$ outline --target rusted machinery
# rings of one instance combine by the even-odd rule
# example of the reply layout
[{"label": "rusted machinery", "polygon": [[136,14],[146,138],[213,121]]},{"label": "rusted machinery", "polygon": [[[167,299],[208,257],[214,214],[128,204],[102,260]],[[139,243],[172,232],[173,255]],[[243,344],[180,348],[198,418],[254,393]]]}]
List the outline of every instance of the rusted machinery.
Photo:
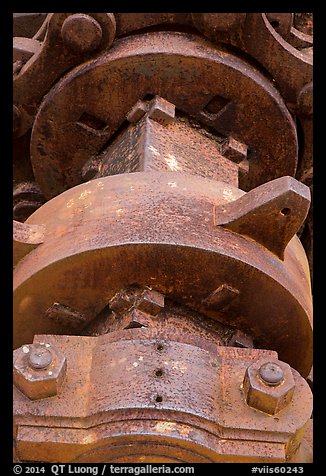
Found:
[{"label": "rusted machinery", "polygon": [[309,268],[312,264],[312,221],[310,208],[312,181],[312,39],[310,14],[271,13],[48,13],[38,31],[30,27],[31,37],[14,37],[14,460],[19,461],[69,462],[312,462],[312,375],[312,300]]}]

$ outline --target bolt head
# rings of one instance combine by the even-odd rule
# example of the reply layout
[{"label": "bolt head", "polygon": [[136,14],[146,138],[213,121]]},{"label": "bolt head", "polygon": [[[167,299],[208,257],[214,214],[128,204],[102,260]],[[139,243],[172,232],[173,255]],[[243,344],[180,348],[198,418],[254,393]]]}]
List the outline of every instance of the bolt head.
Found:
[{"label": "bolt head", "polygon": [[79,53],[87,53],[96,50],[100,45],[102,38],[102,30],[101,26],[94,18],[89,15],[81,13],[78,13],[73,15],[68,16],[63,23],[61,30],[61,34],[64,42],[69,48]]},{"label": "bolt head", "polygon": [[259,372],[259,377],[262,381],[268,385],[272,386],[276,386],[281,384],[284,380],[284,373],[281,367],[274,362],[267,362],[260,367]]},{"label": "bolt head", "polygon": [[14,351],[14,363],[13,367],[14,385],[24,394],[29,398],[33,400],[45,398],[57,395],[63,383],[66,372],[66,358],[59,349],[52,345],[48,346],[44,343],[37,343],[29,345],[25,345]]},{"label": "bolt head", "polygon": [[[273,361],[271,359],[263,358],[255,362],[247,368],[244,379],[243,386],[243,391],[245,395],[247,403],[251,407],[269,414],[274,415],[287,406],[291,402],[295,388],[295,383],[291,368],[288,364],[277,360]],[[273,383],[267,383],[268,380]]]},{"label": "bolt head", "polygon": [[28,363],[31,368],[35,370],[48,368],[50,364],[51,364],[53,359],[51,351],[47,348],[38,344],[35,344],[32,348],[28,354]]}]

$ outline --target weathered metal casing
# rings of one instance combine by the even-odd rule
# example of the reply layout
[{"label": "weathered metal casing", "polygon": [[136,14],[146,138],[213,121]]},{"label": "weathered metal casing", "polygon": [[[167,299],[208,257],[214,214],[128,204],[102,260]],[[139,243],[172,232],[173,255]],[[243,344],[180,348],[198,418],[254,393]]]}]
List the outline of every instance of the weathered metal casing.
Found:
[{"label": "weathered metal casing", "polygon": [[[34,333],[64,334],[72,332],[53,320],[47,318],[46,312],[56,301],[77,310],[85,316],[85,322],[91,322],[119,290],[134,283],[154,288],[172,300],[201,312],[211,318],[243,330],[254,337],[257,347],[276,350],[280,359],[288,363],[303,375],[308,375],[312,362],[311,294],[307,261],[302,247],[297,237],[293,237],[286,248],[283,260],[255,240],[214,224],[217,207],[235,200],[246,193],[234,187],[210,180],[185,174],[147,172],[101,178],[73,188],[46,203],[28,219],[27,225],[44,225],[46,230],[43,242],[17,265],[14,274],[15,347],[32,341]],[[207,303],[207,298],[225,283],[238,293],[218,310]]]},{"label": "weathered metal casing", "polygon": [[[96,337],[64,336],[46,336],[47,340],[57,347],[65,354],[68,363],[66,382],[59,396],[34,403],[14,388],[14,402],[16,442],[18,455],[23,461],[76,462],[110,462],[121,463],[134,462],[283,462],[295,457],[311,412],[312,396],[308,385],[298,372],[293,371],[295,388],[292,399],[279,414],[272,417],[247,405],[242,383],[247,367],[262,358],[274,361],[278,355],[272,351],[222,347],[178,329],[163,332],[156,329],[127,329]],[[36,336],[35,341],[45,340],[45,336]]]}]

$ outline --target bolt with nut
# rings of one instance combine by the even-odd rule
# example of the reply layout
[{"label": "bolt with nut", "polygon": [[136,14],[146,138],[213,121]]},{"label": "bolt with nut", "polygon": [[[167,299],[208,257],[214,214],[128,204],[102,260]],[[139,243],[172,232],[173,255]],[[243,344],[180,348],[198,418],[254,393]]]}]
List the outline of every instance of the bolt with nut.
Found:
[{"label": "bolt with nut", "polygon": [[24,395],[33,400],[45,398],[57,395],[61,389],[66,373],[67,364],[66,359],[62,352],[57,348],[51,344],[47,343],[35,343],[30,345],[25,345],[14,351],[14,364],[13,368],[14,378],[14,384]]},{"label": "bolt with nut", "polygon": [[73,50],[79,53],[86,53],[91,52],[97,49],[101,42],[103,33],[101,26],[92,16],[82,13],[77,13],[66,18],[62,26],[61,33],[64,43]]},{"label": "bolt with nut", "polygon": [[295,390],[295,384],[293,374],[290,366],[283,362],[275,360],[263,358],[250,365],[246,370],[243,383],[243,391],[248,405],[253,408],[268,414],[274,415],[290,404]]}]

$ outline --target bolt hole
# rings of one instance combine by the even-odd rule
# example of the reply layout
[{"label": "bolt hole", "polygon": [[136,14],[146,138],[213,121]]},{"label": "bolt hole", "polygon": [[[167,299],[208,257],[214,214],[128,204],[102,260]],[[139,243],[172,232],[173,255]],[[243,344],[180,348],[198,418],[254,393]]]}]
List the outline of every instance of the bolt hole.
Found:
[{"label": "bolt hole", "polygon": [[162,396],[158,395],[155,400],[157,403],[161,403],[163,400]]},{"label": "bolt hole", "polygon": [[155,371],[155,376],[157,377],[161,377],[163,374],[163,370],[161,369],[159,369]]},{"label": "bolt hole", "polygon": [[281,215],[285,216],[290,214],[291,211],[290,208],[284,208],[280,211]]},{"label": "bolt hole", "polygon": [[227,99],[221,96],[218,95],[214,97],[205,105],[204,112],[205,112],[209,114],[214,115],[218,114],[230,101]]},{"label": "bolt hole", "polygon": [[280,24],[279,25],[279,21],[275,20],[274,20],[270,22],[271,26],[275,29],[278,28]]}]

